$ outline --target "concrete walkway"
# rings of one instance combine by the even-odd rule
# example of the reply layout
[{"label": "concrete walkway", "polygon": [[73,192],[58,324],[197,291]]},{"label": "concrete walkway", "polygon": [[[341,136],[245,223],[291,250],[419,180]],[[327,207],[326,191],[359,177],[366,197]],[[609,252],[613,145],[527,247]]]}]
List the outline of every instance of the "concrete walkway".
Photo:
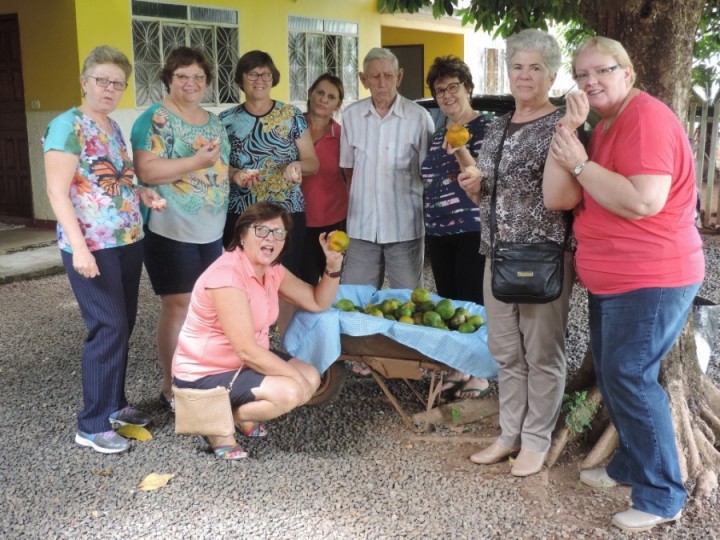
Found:
[{"label": "concrete walkway", "polygon": [[57,246],[56,234],[54,230],[42,229],[27,227],[20,227],[11,229],[0,230],[0,284],[26,279],[34,278],[64,272],[61,259],[60,252]]}]

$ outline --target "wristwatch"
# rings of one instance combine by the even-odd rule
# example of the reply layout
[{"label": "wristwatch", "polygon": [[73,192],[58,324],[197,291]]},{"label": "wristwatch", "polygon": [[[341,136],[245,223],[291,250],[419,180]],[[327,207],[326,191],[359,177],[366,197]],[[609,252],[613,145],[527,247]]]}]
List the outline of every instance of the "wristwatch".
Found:
[{"label": "wristwatch", "polygon": [[574,168],[572,172],[575,177],[577,177],[581,174],[588,162],[588,160],[585,160]]},{"label": "wristwatch", "polygon": [[329,272],[326,266],[324,273],[329,277],[333,278],[337,278],[341,277],[342,273],[342,270],[339,270],[335,272]]}]

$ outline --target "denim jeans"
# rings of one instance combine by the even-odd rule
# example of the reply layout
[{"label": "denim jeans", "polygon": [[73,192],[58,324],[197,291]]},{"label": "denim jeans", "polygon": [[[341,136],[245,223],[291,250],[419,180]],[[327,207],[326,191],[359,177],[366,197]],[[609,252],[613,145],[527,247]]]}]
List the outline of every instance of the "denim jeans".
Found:
[{"label": "denim jeans", "polygon": [[661,362],[673,346],[687,320],[695,296],[700,284],[675,288],[644,288],[620,294],[608,295],[589,294],[591,346],[598,385],[612,421],[619,434],[619,446],[607,468],[608,475],[619,482],[631,484],[633,508],[664,517],[672,517],[683,507],[686,495],[680,472],[673,425],[667,395],[659,380]]}]

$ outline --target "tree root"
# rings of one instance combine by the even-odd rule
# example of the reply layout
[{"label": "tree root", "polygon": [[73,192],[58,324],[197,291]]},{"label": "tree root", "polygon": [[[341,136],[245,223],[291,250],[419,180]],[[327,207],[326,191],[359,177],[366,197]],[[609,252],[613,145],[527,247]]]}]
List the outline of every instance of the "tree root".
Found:
[{"label": "tree root", "polygon": [[705,422],[709,428],[712,431],[714,438],[710,441],[715,445],[720,438],[720,420],[707,405],[708,404],[703,403],[700,407],[700,416]]},{"label": "tree root", "polygon": [[580,470],[588,469],[596,467],[613,453],[618,446],[619,438],[618,434],[614,426],[610,423],[603,432],[601,436],[580,465]]},{"label": "tree root", "polygon": [[696,504],[701,504],[703,499],[710,496],[714,490],[716,490],[718,486],[718,476],[716,472],[712,470],[706,469],[699,473],[693,492],[693,499]]}]

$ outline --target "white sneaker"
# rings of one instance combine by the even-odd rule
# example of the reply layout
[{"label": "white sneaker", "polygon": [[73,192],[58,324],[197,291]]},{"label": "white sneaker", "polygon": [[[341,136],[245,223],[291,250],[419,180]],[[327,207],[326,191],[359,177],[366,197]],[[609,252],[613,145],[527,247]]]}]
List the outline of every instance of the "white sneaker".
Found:
[{"label": "white sneaker", "polygon": [[607,473],[605,468],[598,468],[594,469],[582,470],[580,473],[580,481],[589,486],[599,488],[609,488],[619,486],[620,483],[611,478]]},{"label": "white sneaker", "polygon": [[679,520],[682,514],[682,510],[672,517],[666,518],[631,508],[625,511],[615,514],[612,518],[612,523],[623,530],[629,532],[638,532],[647,531],[660,524]]}]

